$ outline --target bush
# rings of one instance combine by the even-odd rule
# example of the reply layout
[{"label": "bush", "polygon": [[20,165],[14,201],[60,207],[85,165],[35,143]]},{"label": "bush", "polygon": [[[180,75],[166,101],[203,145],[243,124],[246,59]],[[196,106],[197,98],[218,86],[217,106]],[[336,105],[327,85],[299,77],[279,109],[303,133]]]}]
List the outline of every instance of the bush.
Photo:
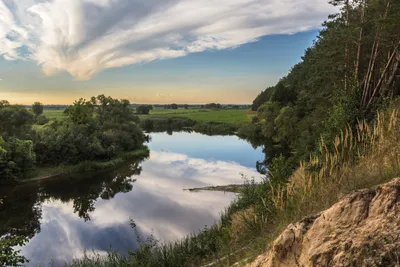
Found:
[{"label": "bush", "polygon": [[39,115],[41,116],[37,116],[36,119],[36,124],[40,125],[44,125],[49,122],[49,119],[43,115]]}]

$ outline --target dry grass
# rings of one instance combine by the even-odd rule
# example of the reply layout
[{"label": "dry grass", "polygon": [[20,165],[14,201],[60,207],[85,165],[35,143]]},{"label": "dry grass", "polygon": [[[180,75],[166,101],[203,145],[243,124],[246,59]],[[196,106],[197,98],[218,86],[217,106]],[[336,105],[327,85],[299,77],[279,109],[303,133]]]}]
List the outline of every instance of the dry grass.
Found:
[{"label": "dry grass", "polygon": [[400,152],[399,117],[398,110],[394,110],[388,113],[380,113],[374,123],[370,125],[364,121],[358,123],[354,134],[349,126],[336,137],[331,148],[326,145],[325,141],[321,140],[318,155],[314,156],[307,162],[302,162],[299,167],[289,179],[288,184],[284,187],[272,188],[274,206],[280,211],[286,222],[290,222],[327,208],[338,201],[342,196],[357,189],[373,187],[390,179],[400,175]]},{"label": "dry grass", "polygon": [[255,221],[257,220],[257,216],[255,212],[253,207],[250,207],[242,211],[239,211],[231,215],[231,238],[233,242],[237,242],[242,239],[243,239],[243,236],[246,232],[246,225],[250,222]]}]

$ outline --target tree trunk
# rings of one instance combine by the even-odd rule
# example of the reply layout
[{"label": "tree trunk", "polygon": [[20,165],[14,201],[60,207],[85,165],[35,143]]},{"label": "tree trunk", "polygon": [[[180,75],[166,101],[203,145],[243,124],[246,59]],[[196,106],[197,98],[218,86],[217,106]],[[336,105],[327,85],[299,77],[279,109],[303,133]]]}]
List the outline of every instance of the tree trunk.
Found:
[{"label": "tree trunk", "polygon": [[356,80],[360,82],[359,79],[359,69],[361,52],[361,48],[363,37],[363,26],[365,14],[365,3],[361,2],[361,10],[360,29],[359,38],[357,46],[357,56],[355,64],[355,71],[354,76]]},{"label": "tree trunk", "polygon": [[374,51],[377,51],[379,46],[379,37],[378,32],[377,32],[374,43],[372,49],[371,56],[367,72],[366,77],[365,76],[363,87],[364,85],[362,100],[362,106],[365,106],[368,100],[369,92],[370,85],[375,62],[377,55],[378,54]]},{"label": "tree trunk", "polygon": [[[347,39],[345,42],[345,77],[344,86],[345,92],[347,92],[348,86],[348,76],[349,58],[349,49]],[[346,31],[348,31],[349,25],[349,0],[346,0],[345,4],[346,6],[346,21],[345,23],[346,27]],[[347,36],[347,33],[346,34]]]},{"label": "tree trunk", "polygon": [[389,77],[388,79],[385,87],[389,89],[392,86],[398,72],[399,72],[400,66],[400,53],[398,52],[396,57],[396,61],[393,68],[392,72]]},{"label": "tree trunk", "polygon": [[[367,106],[367,109],[373,102],[374,98],[376,94],[379,90],[380,89],[387,72],[391,66],[394,58],[396,57],[396,59],[398,55],[397,48],[399,47],[396,47],[396,48],[393,52],[378,82],[370,98],[369,99]],[[395,66],[395,71],[394,69],[393,74],[394,72],[393,77],[397,71],[397,66]],[[395,65],[397,65],[398,62],[397,61]]]},{"label": "tree trunk", "polygon": [[[371,57],[368,69],[364,83],[364,87],[362,99],[361,104],[364,108],[365,107],[371,102],[371,79],[373,78],[375,69],[375,65],[378,55],[380,43],[380,34],[381,28],[382,27],[378,26],[376,32],[376,34],[374,44],[372,50]],[[390,0],[386,1],[386,7],[385,12],[383,16],[383,20],[385,20],[387,16],[389,10],[390,4]]]}]

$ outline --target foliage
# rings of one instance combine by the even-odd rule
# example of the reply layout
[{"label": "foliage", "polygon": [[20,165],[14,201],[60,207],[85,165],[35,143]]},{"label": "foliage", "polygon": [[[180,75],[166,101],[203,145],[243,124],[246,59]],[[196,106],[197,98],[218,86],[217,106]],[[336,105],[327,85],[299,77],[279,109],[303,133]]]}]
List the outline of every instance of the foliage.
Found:
[{"label": "foliage", "polygon": [[166,105],[165,106],[164,108],[167,109],[176,109],[174,110],[178,109],[178,105],[175,103]]},{"label": "foliage", "polygon": [[[257,111],[257,118],[252,120],[256,129],[261,128],[261,137],[268,151],[280,148],[280,153],[286,156],[294,163],[307,158],[315,151],[318,146],[321,134],[327,140],[331,140],[342,129],[348,125],[353,126],[359,120],[365,119],[369,120],[373,118],[376,110],[383,108],[400,92],[400,81],[398,77],[400,66],[400,37],[399,32],[394,30],[400,28],[400,22],[397,18],[400,11],[400,2],[391,0],[379,1],[353,1],[332,1],[341,7],[340,13],[332,15],[325,23],[312,47],[306,50],[301,62],[295,65],[286,77],[282,78],[275,86],[269,87],[259,94],[253,101],[252,109]],[[250,137],[258,134],[247,133]],[[272,160],[271,156],[268,163]]]},{"label": "foliage", "polygon": [[0,134],[3,138],[14,137],[25,139],[29,136],[34,119],[34,115],[30,112],[24,107],[19,105],[15,105],[3,104],[9,102],[3,101],[3,103],[0,107]]},{"label": "foliage", "polygon": [[44,125],[49,122],[49,120],[46,116],[42,115],[38,116],[36,118],[36,124],[39,125]]},{"label": "foliage", "polygon": [[17,181],[21,177],[25,177],[34,167],[36,159],[35,154],[33,150],[33,145],[32,141],[28,140],[20,140],[11,136],[6,142],[1,136],[0,138],[0,183],[7,183]]},{"label": "foliage", "polygon": [[[79,164],[87,170],[100,169],[104,167],[105,163],[88,163],[88,161],[101,161],[106,162],[127,152],[143,150],[143,144],[147,139],[137,124],[139,120],[131,108],[128,100],[120,100],[101,95],[92,98],[88,101],[84,99],[79,99],[64,112],[64,119],[60,120],[54,119],[50,121],[42,115],[43,105],[37,101],[32,107],[36,115],[29,111],[25,107],[17,105],[10,105],[8,101],[1,101],[0,108],[0,157],[0,183],[16,182],[35,173],[35,165],[62,165]],[[32,127],[35,120],[37,125]],[[57,110],[60,115],[62,110]]]},{"label": "foliage", "polygon": [[10,106],[10,105],[9,101],[5,100],[0,100],[0,108],[4,108]]},{"label": "foliage", "polygon": [[[27,238],[20,236],[16,236],[9,234],[5,235],[1,235],[0,240],[0,264],[3,266],[21,266],[28,261],[25,257],[20,255],[20,251],[14,249],[15,246],[22,246],[27,240]],[[3,202],[0,198],[0,205],[3,205]]]},{"label": "foliage", "polygon": [[37,132],[35,140],[35,149],[39,164],[58,164],[62,163],[71,164],[76,164],[83,161],[100,160],[108,160],[116,156],[122,152],[132,151],[141,148],[146,138],[136,123],[137,119],[130,107],[129,101],[113,99],[100,94],[97,98],[93,96],[89,102],[83,99],[76,101],[73,105],[69,107],[67,115],[69,119],[48,125]]},{"label": "foliage", "polygon": [[94,120],[94,104],[90,101],[86,101],[86,100],[82,98],[76,101],[75,101],[73,105],[68,107],[68,116],[74,124],[79,125],[86,125],[90,122]]},{"label": "foliage", "polygon": [[143,115],[149,114],[149,113],[153,108],[153,106],[151,105],[141,105],[136,108],[136,113],[141,114],[145,114]]},{"label": "foliage", "polygon": [[274,91],[275,88],[273,87],[268,87],[257,96],[253,101],[252,105],[252,109],[253,111],[257,111],[260,106],[266,102],[270,101],[271,96]]},{"label": "foliage", "polygon": [[35,102],[34,104],[33,102],[32,108],[32,112],[37,116],[41,115],[43,112],[43,104],[39,102]]},{"label": "foliage", "polygon": [[14,250],[14,248],[12,247],[18,246],[22,246],[27,240],[26,238],[22,237],[7,236],[5,237],[1,237],[0,240],[0,263],[4,266],[24,266],[24,263],[28,262],[28,261],[25,257],[20,255],[20,251],[18,250]]},{"label": "foliage", "polygon": [[209,103],[205,105],[204,104],[204,108],[211,109],[219,109],[223,106],[221,104],[217,103]]}]

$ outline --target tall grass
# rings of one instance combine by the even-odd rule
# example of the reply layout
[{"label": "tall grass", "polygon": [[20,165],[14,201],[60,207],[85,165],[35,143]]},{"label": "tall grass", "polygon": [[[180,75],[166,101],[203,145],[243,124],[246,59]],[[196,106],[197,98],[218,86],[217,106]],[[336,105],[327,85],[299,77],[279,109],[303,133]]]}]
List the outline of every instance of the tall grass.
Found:
[{"label": "tall grass", "polygon": [[327,146],[325,141],[321,139],[319,151],[306,162],[301,162],[300,166],[289,179],[287,185],[271,189],[274,204],[286,221],[291,221],[319,211],[328,207],[339,200],[343,195],[355,190],[374,186],[400,175],[400,151],[399,118],[398,110],[393,110],[388,113],[380,113],[371,125],[364,121],[358,123],[354,132],[349,126],[335,138],[331,147]]}]

